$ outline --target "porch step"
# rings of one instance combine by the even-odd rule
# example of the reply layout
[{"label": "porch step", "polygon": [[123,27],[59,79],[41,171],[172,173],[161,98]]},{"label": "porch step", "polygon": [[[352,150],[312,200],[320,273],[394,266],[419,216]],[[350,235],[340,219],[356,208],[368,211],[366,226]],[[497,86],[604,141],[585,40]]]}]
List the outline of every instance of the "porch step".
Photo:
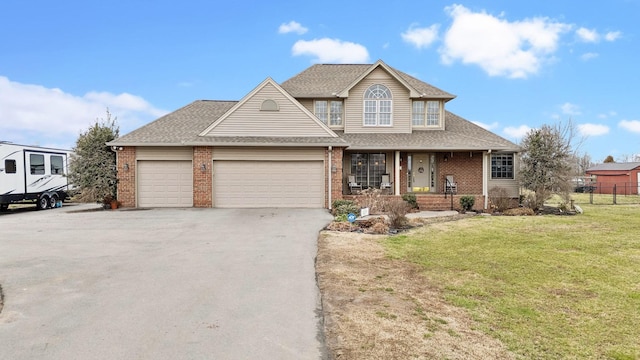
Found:
[{"label": "porch step", "polygon": [[[420,210],[428,211],[441,210],[452,210],[452,202],[451,195],[447,195],[446,199],[443,194],[423,194],[425,195],[416,194],[416,199]],[[484,204],[484,196],[475,196],[475,203],[472,209],[482,209]],[[461,210],[460,199],[463,195],[453,195],[453,210]]]}]

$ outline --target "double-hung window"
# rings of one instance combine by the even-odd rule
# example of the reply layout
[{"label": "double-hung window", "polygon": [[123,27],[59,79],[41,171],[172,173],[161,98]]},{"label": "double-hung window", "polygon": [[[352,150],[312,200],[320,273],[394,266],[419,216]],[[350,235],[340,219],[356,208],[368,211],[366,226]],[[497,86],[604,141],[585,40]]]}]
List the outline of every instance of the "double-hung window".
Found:
[{"label": "double-hung window", "polygon": [[412,126],[422,126],[435,127],[440,126],[441,112],[440,101],[430,101],[414,100],[412,104]]},{"label": "double-hung window", "polygon": [[392,126],[392,96],[390,90],[383,85],[375,84],[368,88],[365,93],[364,100],[364,115],[363,124],[366,126]]},{"label": "double-hung window", "polygon": [[315,114],[322,122],[331,126],[342,126],[343,122],[343,101],[335,101],[317,100],[314,107]]},{"label": "double-hung window", "polygon": [[514,179],[514,174],[513,170],[514,168],[514,154],[492,154],[491,161],[491,175],[492,179]]},{"label": "double-hung window", "polygon": [[413,101],[412,106],[412,125],[417,126],[424,126],[425,122],[425,102],[423,101]]}]

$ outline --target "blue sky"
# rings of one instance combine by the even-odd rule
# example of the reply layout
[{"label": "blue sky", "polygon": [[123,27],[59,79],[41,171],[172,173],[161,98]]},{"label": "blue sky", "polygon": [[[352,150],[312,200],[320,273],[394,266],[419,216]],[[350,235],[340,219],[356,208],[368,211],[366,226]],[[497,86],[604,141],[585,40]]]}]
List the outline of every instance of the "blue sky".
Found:
[{"label": "blue sky", "polygon": [[447,109],[517,143],[528,129],[571,119],[585,139],[579,151],[590,155],[597,163],[610,154],[620,161],[640,153],[640,65],[640,26],[637,22],[640,0],[580,1],[422,1],[344,1],[340,2],[214,1],[37,1],[5,1],[0,10],[0,140],[37,145],[72,148],[79,133],[85,130],[98,118],[104,118],[107,106],[116,118],[123,134],[198,99],[239,100],[268,76],[281,83],[314,63],[374,63],[377,59],[458,96],[447,104]]}]

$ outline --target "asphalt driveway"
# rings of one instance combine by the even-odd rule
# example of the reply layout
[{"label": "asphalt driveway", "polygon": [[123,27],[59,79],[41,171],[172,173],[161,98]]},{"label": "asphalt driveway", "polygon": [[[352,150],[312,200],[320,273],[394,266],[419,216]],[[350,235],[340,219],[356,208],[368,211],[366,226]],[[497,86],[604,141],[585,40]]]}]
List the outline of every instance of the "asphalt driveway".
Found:
[{"label": "asphalt driveway", "polygon": [[315,279],[314,262],[318,232],[332,218],[322,209],[172,209],[82,212],[70,214],[71,207],[42,211],[28,211],[0,216],[0,282],[4,291],[4,308],[0,314],[0,359],[323,359],[326,355],[322,337],[319,294]]}]

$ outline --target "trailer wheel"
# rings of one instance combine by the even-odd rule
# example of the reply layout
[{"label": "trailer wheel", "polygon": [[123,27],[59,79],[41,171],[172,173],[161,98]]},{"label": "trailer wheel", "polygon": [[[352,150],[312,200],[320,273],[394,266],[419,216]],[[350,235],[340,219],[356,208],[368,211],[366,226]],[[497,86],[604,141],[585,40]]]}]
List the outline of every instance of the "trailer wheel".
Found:
[{"label": "trailer wheel", "polygon": [[43,196],[40,196],[36,204],[36,206],[38,210],[42,210],[47,209],[47,208],[49,204],[49,197],[45,195],[41,195]]},{"label": "trailer wheel", "polygon": [[49,206],[47,207],[54,208],[55,208],[58,200],[58,196],[56,195],[52,195],[49,201]]}]

